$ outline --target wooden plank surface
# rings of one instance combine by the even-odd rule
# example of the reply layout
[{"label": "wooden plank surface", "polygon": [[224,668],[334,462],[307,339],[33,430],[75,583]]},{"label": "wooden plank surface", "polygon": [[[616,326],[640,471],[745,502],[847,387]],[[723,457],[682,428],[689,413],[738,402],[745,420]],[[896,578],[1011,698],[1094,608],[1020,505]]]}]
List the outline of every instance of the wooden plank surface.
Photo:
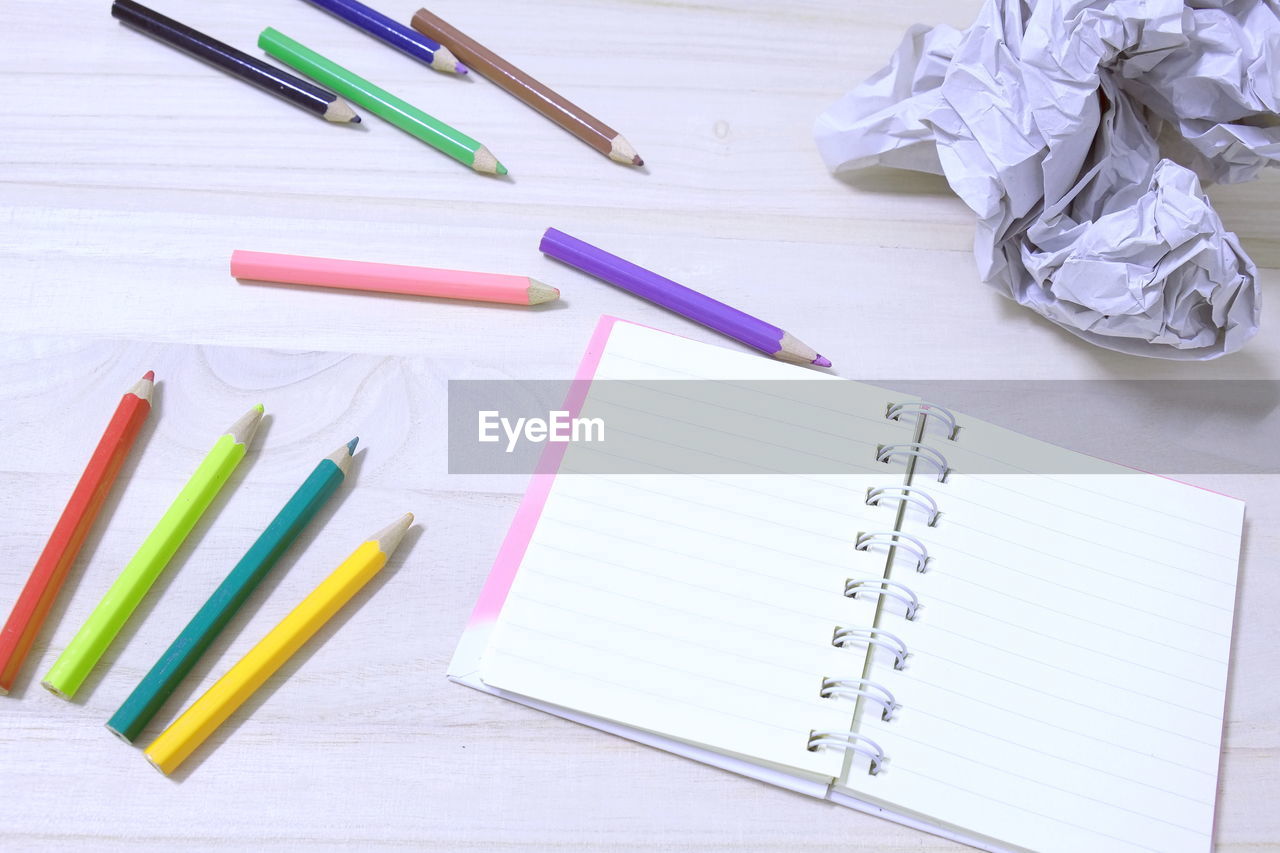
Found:
[{"label": "wooden plank surface", "polygon": [[[911,22],[967,24],[978,2],[543,2],[437,3],[432,8],[619,128],[647,159],[645,172],[622,168],[593,153],[484,80],[459,81],[427,70],[302,3],[166,1],[160,10],[255,53],[256,32],[271,24],[484,141],[512,170],[511,181],[483,179],[371,116],[362,128],[331,127],[117,25],[103,4],[20,1],[0,11],[0,68],[11,83],[0,134],[0,422],[0,606],[8,607],[84,462],[88,437],[144,361],[166,379],[142,454],[87,547],[17,692],[0,706],[0,813],[5,847],[365,848],[598,850],[961,850],[948,842],[602,735],[444,682],[443,669],[518,500],[519,482],[459,480],[444,474],[443,405],[448,378],[567,376],[601,312],[722,344],[724,339],[541,258],[535,247],[547,225],[584,237],[790,329],[854,378],[1279,378],[1280,338],[1268,324],[1242,354],[1192,366],[1118,356],[1079,342],[977,282],[970,250],[973,217],[938,178],[885,171],[837,181],[826,173],[810,139],[812,120],[829,103],[883,63]],[[164,780],[100,724],[318,457],[357,432],[368,450],[323,530],[307,537],[179,694],[194,697],[366,534],[407,508],[424,522],[389,574],[224,730],[177,783]],[[1197,482],[1250,500],[1217,836],[1222,851],[1275,847],[1280,826],[1270,795],[1278,779],[1280,634],[1271,615],[1280,605],[1280,502],[1273,477],[1203,477]],[[83,701],[64,704],[34,685],[224,423],[261,397],[273,414],[259,446],[150,599]],[[529,274],[562,288],[565,300],[538,310],[344,294],[234,282],[226,268],[235,247]],[[1274,216],[1275,174],[1251,185],[1213,189],[1221,214],[1260,264],[1267,298],[1280,278],[1280,219]],[[371,394],[367,405],[348,402],[355,387]]]}]

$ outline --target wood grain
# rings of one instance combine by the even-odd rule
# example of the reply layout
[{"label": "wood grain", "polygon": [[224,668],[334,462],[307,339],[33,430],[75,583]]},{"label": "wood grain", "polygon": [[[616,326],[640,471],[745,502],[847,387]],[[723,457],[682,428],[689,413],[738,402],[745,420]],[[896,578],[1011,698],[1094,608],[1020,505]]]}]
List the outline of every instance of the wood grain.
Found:
[{"label": "wood grain", "polygon": [[[567,376],[601,312],[728,346],[721,337],[541,258],[536,243],[548,225],[585,237],[791,330],[855,378],[1280,378],[1280,336],[1269,322],[1243,353],[1206,365],[1124,358],[1081,343],[978,283],[970,251],[974,218],[937,178],[884,171],[839,181],[826,174],[809,136],[817,112],[884,62],[911,22],[968,23],[979,3],[766,1],[491,3],[482,39],[578,103],[607,114],[646,157],[645,170],[625,169],[597,156],[483,80],[448,80],[301,3],[167,1],[161,11],[242,47],[270,24],[488,142],[513,172],[511,182],[481,180],[383,123],[331,127],[118,26],[102,7],[16,0],[0,16],[0,70],[10,82],[10,113],[0,125],[0,426],[12,440],[0,452],[0,606],[9,606],[84,461],[91,438],[63,413],[71,402],[96,424],[143,364],[164,380],[137,462],[88,543],[13,698],[0,705],[0,812],[6,848],[347,849],[402,846],[433,850],[962,850],[936,838],[697,765],[447,684],[443,669],[518,500],[520,482],[445,475],[442,408],[448,378]],[[386,515],[412,509],[425,524],[385,577],[228,725],[176,783],[162,779],[101,724],[322,453],[358,432],[366,449],[323,530],[309,536],[251,602],[156,725],[222,671]],[[1269,477],[1201,477],[1200,483],[1250,500],[1217,834],[1219,850],[1275,848],[1280,820],[1269,795],[1280,781],[1280,629],[1272,616],[1280,606],[1280,497]],[[200,457],[212,411],[238,412],[262,398],[272,416],[260,444],[165,576],[80,704],[63,703],[32,687]],[[530,275],[562,289],[564,300],[538,310],[237,284],[226,269],[235,247]],[[1275,174],[1252,185],[1213,190],[1221,214],[1263,266],[1280,266],[1280,221],[1274,216]],[[448,20],[468,21],[474,4],[442,0],[431,7]],[[765,32],[786,61],[760,61]],[[1280,274],[1262,269],[1265,297],[1274,297]],[[378,403],[350,404],[354,387]]]}]

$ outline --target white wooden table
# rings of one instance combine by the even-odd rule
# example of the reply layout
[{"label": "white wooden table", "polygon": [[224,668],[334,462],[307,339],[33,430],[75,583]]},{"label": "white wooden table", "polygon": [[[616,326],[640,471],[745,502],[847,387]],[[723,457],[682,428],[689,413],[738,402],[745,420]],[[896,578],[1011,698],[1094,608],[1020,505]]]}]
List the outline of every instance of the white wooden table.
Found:
[{"label": "white wooden table", "polygon": [[[0,69],[8,83],[0,149],[0,605],[7,612],[111,405],[148,359],[165,380],[145,446],[87,546],[13,696],[0,700],[0,843],[6,848],[151,846],[170,849],[414,846],[422,849],[959,850],[947,842],[603,735],[446,683],[443,669],[517,504],[519,484],[452,479],[445,473],[442,426],[445,382],[452,377],[567,378],[601,312],[722,344],[724,339],[541,258],[536,243],[548,225],[587,238],[770,319],[831,356],[841,374],[867,380],[963,378],[1280,378],[1280,324],[1273,316],[1243,353],[1209,364],[1179,364],[1118,356],[1082,343],[980,285],[969,251],[974,219],[939,179],[896,172],[832,179],[811,144],[811,123],[824,106],[881,65],[913,21],[967,24],[979,3],[710,1],[705,3],[441,1],[432,8],[617,126],[646,158],[643,172],[601,158],[483,80],[459,81],[430,71],[302,3],[163,1],[161,10],[253,52],[257,31],[271,24],[480,138],[512,171],[511,181],[480,178],[371,116],[362,128],[331,127],[115,24],[106,3],[9,1],[0,12]],[[100,725],[314,461],[357,431],[369,448],[343,498],[234,622],[177,697],[196,696],[365,535],[408,508],[424,522],[392,570],[230,722],[175,781],[162,778]],[[1197,482],[1250,500],[1216,840],[1222,851],[1280,845],[1280,697],[1280,579],[1280,501],[1271,476],[1199,476]],[[276,415],[233,486],[179,555],[79,701],[67,704],[37,687],[41,676],[217,431],[259,396]],[[234,247],[530,274],[563,288],[565,300],[540,311],[236,284],[226,270]],[[1267,303],[1277,296],[1280,239],[1274,174],[1254,184],[1212,190],[1221,214],[1260,264]],[[366,375],[380,409],[327,397],[314,405],[303,387],[361,388]],[[415,6],[387,2],[387,12],[406,18]]]}]

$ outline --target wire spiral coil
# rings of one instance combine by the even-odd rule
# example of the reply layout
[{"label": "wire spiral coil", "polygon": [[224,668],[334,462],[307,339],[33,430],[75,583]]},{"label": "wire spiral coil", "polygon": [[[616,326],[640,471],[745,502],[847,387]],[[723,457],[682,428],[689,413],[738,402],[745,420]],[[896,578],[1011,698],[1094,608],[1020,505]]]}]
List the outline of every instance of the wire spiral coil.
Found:
[{"label": "wire spiral coil", "polygon": [[864,504],[871,506],[879,506],[887,501],[897,501],[899,505],[916,506],[925,513],[927,526],[935,527],[941,515],[937,502],[929,493],[917,486],[889,486],[868,488]]},{"label": "wire spiral coil", "polygon": [[883,749],[874,741],[867,737],[851,732],[811,730],[806,748],[810,751],[833,748],[861,754],[870,759],[869,775],[877,775],[883,763],[887,760]]},{"label": "wire spiral coil", "polygon": [[863,698],[880,706],[882,720],[890,721],[899,707],[893,694],[889,689],[868,679],[858,678],[824,678],[819,693],[822,698]]},{"label": "wire spiral coil", "polygon": [[847,579],[844,591],[846,597],[858,599],[862,595],[892,599],[902,603],[905,608],[904,618],[913,622],[920,607],[919,597],[905,584],[887,579]]},{"label": "wire spiral coil", "polygon": [[914,557],[917,573],[926,571],[930,558],[927,547],[920,539],[912,535],[896,531],[878,531],[867,533],[859,533],[855,541],[855,549],[861,551],[867,551],[874,546],[883,546],[889,549],[894,549],[907,552]]},{"label": "wire spiral coil", "polygon": [[914,402],[889,404],[885,417],[890,420],[901,422],[904,415],[908,416],[912,415],[924,418],[935,417],[946,426],[945,435],[948,440],[955,440],[960,428],[953,412],[947,408],[922,401]]}]

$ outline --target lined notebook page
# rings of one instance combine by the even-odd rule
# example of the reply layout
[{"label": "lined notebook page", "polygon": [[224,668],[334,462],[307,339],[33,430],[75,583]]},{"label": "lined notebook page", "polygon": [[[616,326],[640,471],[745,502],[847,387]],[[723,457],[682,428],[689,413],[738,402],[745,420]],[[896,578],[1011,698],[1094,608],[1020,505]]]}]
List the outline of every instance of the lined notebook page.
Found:
[{"label": "lined notebook page", "polygon": [[[808,476],[574,475],[591,464],[592,445],[570,445],[482,659],[479,677],[490,686],[710,748],[832,778],[843,766],[840,753],[806,749],[811,730],[849,730],[854,704],[819,696],[823,677],[859,677],[862,667],[861,651],[832,646],[835,627],[870,625],[875,604],[842,595],[848,577],[882,575],[885,555],[854,550],[857,531],[893,527],[894,509],[864,505],[867,487],[901,482],[902,470],[874,463],[876,443],[909,439],[909,428],[885,420],[886,392],[862,385],[854,411],[839,420],[867,471],[836,477]],[[732,381],[816,377],[815,373],[749,355],[709,347],[631,324],[616,324],[596,372],[596,379],[723,379],[714,404],[693,398],[680,415],[690,422],[724,423],[708,407],[727,404],[747,416],[791,419],[785,434],[799,451],[811,446],[814,425],[830,426],[819,413],[793,408],[746,385],[734,397]],[[749,462],[755,454],[735,436],[724,436],[713,449]],[[606,411],[610,401],[598,399],[596,382],[583,406],[583,414]]]},{"label": "lined notebook page", "polygon": [[903,707],[891,723],[860,711],[858,729],[880,743],[890,757],[877,777],[856,766],[846,784],[862,795],[1007,844],[1041,850],[1204,851],[1210,848],[1243,510],[1242,502],[1169,480],[1088,459],[972,419],[960,418],[963,428],[953,442],[931,431],[926,442],[943,451],[954,469],[945,484],[919,469],[912,483],[933,495],[943,514],[933,528],[913,509],[902,527],[926,543],[932,559],[923,575],[910,566],[894,565],[891,576],[913,587],[923,604],[915,621],[882,611],[879,624],[903,636],[912,654],[903,672],[876,664],[872,677],[892,689]]}]

